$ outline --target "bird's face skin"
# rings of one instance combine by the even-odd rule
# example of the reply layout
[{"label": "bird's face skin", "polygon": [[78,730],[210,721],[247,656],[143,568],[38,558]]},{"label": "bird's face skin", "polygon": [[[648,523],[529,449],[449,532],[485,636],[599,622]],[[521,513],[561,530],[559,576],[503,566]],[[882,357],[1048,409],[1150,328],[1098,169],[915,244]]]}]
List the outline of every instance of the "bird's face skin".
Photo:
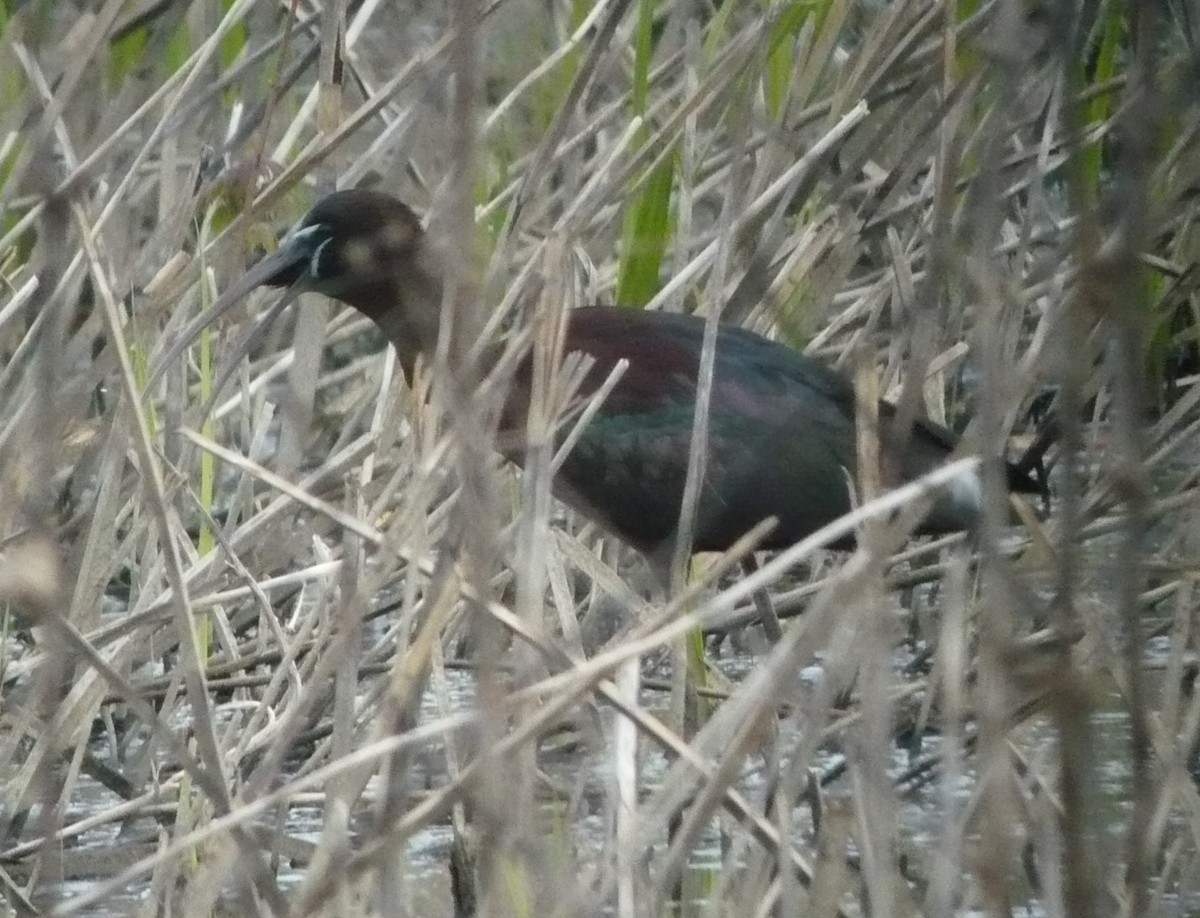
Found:
[{"label": "bird's face skin", "polygon": [[407,206],[386,194],[369,190],[357,189],[336,192],[320,201],[281,242],[277,250],[263,258],[213,302],[212,308],[191,322],[155,370],[155,378],[171,365],[205,328],[261,285],[288,289],[270,315],[271,319],[302,292],[318,292],[349,304],[377,321],[397,304],[398,291],[419,268],[423,249],[423,233],[417,217]]}]

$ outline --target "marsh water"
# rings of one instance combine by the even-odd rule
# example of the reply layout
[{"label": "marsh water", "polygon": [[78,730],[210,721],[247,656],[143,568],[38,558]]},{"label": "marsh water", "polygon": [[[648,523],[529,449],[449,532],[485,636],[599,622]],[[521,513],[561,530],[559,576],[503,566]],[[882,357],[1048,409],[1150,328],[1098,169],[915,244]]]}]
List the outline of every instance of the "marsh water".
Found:
[{"label": "marsh water", "polygon": [[[77,877],[59,886],[58,895],[66,901],[153,851],[158,842],[159,825],[151,810],[123,823],[110,822],[73,838],[61,851],[66,874]],[[1098,824],[1103,827],[1103,844],[1112,846],[1115,862],[1124,839],[1129,805],[1129,722],[1117,691],[1098,692],[1091,722],[1101,761],[1098,768]],[[609,828],[605,801],[611,798],[611,762],[602,751],[581,754],[576,746],[570,754],[545,753],[540,764],[551,781],[574,790],[569,829],[578,859],[585,860],[589,851],[601,854]],[[407,843],[408,872],[403,886],[411,914],[424,916],[453,915],[448,864],[453,840],[450,826],[438,823],[414,835]],[[281,858],[276,872],[282,890],[296,890],[304,881],[307,862],[321,841],[324,812],[321,796],[295,798],[281,823],[262,827],[278,833],[276,850],[292,853],[292,859]],[[917,864],[937,850],[944,828],[946,790],[935,773],[903,795],[899,816],[900,845]],[[715,822],[692,852],[685,889],[712,889],[712,873],[728,863],[722,837]],[[86,776],[81,777],[63,822],[68,825],[109,809],[119,802],[116,796]],[[1013,733],[1024,757],[1035,764],[1053,759],[1055,735],[1045,717],[1035,716]],[[86,914],[111,916],[136,914],[145,904],[150,888],[149,881],[133,884]],[[934,732],[903,748],[892,747],[892,768],[898,778],[919,758],[937,756],[941,741]],[[474,677],[465,669],[447,669],[448,697],[454,710],[469,710],[473,704]],[[717,664],[731,679],[738,680],[755,665],[756,656],[727,649],[716,657]],[[435,789],[443,779],[441,750],[432,749],[418,761],[423,773],[413,782]],[[1150,642],[1146,660],[1151,683],[1159,687],[1169,648],[1166,637]],[[642,757],[642,789],[651,791],[660,780],[668,764],[663,755],[647,751]],[[811,850],[814,841],[808,807],[800,806],[794,811],[795,840],[802,850]],[[763,768],[750,764],[739,784],[753,799],[761,794]],[[960,804],[970,798],[975,778],[969,758],[960,787],[953,791]],[[422,703],[422,721],[429,722],[444,714],[428,691]],[[660,711],[666,700],[662,692],[646,692],[642,703]],[[1171,897],[1200,904],[1195,888],[1173,890]],[[816,763],[819,769],[837,770],[839,755],[827,754]],[[831,799],[849,793],[837,780],[824,789]],[[602,713],[604,737],[612,734],[612,712]],[[895,662],[898,673],[908,661],[899,651]],[[1041,913],[1037,903],[1030,902],[1028,915]],[[561,805],[548,820],[564,818]],[[172,819],[165,809],[157,818]],[[94,752],[105,754],[99,743]]]}]

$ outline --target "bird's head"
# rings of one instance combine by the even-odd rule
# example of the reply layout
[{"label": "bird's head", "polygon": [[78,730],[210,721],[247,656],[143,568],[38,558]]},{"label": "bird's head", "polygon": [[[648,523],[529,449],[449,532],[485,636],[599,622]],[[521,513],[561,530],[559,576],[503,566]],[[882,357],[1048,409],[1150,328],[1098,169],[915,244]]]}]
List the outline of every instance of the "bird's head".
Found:
[{"label": "bird's head", "polygon": [[[208,310],[185,327],[154,373],[155,378],[175,362],[202,330],[260,286],[286,288],[286,292],[267,318],[268,323],[301,292],[316,292],[338,299],[372,318],[399,349],[427,349],[430,326],[435,332],[437,309],[440,304],[440,283],[432,266],[420,221],[408,206],[387,193],[365,189],[338,191],[320,200],[281,241],[277,249],[263,258],[223,292]],[[239,361],[251,347],[247,338],[234,356]]]},{"label": "bird's head", "polygon": [[420,259],[424,236],[418,219],[408,206],[386,193],[361,188],[337,192],[320,200],[281,242],[278,249],[258,263],[221,298],[242,297],[258,286],[286,287],[297,292],[318,292],[342,301],[368,314],[391,307],[391,303],[377,303]]}]

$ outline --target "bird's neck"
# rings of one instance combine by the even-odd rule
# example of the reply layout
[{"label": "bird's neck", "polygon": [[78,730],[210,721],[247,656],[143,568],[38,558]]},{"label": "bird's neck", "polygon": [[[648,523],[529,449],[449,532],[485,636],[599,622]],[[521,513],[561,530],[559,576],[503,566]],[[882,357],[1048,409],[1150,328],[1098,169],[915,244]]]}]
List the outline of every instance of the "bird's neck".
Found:
[{"label": "bird's neck", "polygon": [[346,302],[371,319],[396,350],[398,359],[410,385],[418,358],[424,356],[427,363],[432,359],[437,347],[443,291],[439,269],[429,258],[419,258],[398,267],[396,271],[341,297]]}]

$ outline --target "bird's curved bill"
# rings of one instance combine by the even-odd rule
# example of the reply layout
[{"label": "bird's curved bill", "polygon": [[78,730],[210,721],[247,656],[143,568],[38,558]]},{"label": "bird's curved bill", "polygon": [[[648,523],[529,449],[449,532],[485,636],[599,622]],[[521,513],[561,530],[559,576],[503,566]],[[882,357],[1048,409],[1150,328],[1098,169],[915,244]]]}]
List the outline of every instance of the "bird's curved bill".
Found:
[{"label": "bird's curved bill", "polygon": [[[255,289],[281,276],[292,274],[296,266],[309,258],[309,254],[286,241],[277,250],[264,258],[252,267],[213,302],[212,306],[190,321],[180,332],[175,342],[155,366],[147,388],[152,388],[198,337],[203,330],[240,302]],[[270,311],[266,319],[239,341],[227,366],[235,366],[248,353],[257,337],[259,329],[268,326],[303,290],[304,277],[303,272],[299,279],[285,290],[280,300]],[[221,377],[221,381],[214,389],[214,396],[228,378],[228,373]]]}]

